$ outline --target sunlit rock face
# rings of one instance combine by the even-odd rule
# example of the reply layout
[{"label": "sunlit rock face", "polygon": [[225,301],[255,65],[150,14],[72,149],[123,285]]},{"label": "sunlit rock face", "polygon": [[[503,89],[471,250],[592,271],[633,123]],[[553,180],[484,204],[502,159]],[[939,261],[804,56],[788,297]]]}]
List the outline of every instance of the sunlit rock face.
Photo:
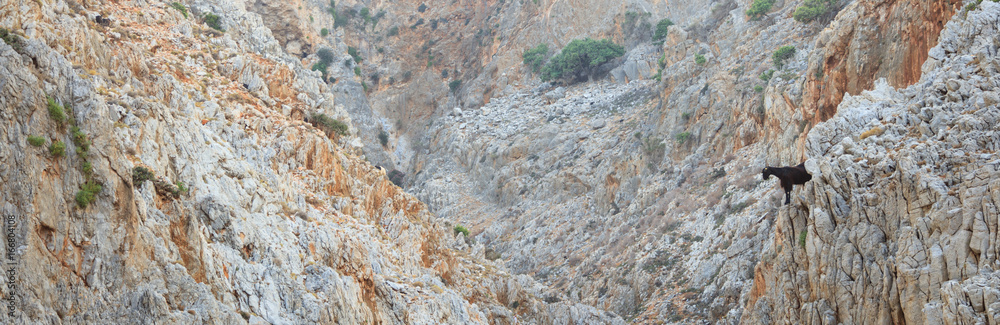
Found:
[{"label": "sunlit rock face", "polygon": [[[778,0],[756,21],[746,15],[754,1],[342,1],[198,1],[187,2],[129,1],[110,3],[47,1],[0,5],[0,27],[13,32],[0,46],[0,137],[0,212],[12,219],[3,275],[1,318],[15,323],[494,324],[747,323],[991,323],[997,318],[1000,276],[995,275],[997,223],[996,137],[999,5],[989,1],[966,7],[968,1],[841,1],[817,21],[802,23],[792,17],[804,1]],[[572,41],[588,37],[624,45],[624,55],[593,69],[584,79],[543,81],[521,59],[525,50],[546,43],[550,57]],[[761,180],[762,167],[805,163],[813,181],[795,186],[788,206],[775,180]],[[797,49],[778,66],[772,56],[783,45]],[[657,41],[653,31],[663,18],[674,22]]]}]

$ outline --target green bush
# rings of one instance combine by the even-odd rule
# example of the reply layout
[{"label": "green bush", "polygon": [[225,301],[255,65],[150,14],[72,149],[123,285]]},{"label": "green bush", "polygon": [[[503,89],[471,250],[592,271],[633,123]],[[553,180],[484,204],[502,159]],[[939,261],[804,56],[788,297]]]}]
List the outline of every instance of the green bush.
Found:
[{"label": "green bush", "polygon": [[462,81],[461,79],[457,79],[450,82],[449,83],[449,87],[452,93],[456,91],[460,88]]},{"label": "green bush", "polygon": [[609,39],[597,40],[586,38],[572,41],[542,69],[541,81],[546,81],[563,78],[573,81],[579,80],[590,75],[593,69],[607,62],[624,54],[624,47],[613,43]]},{"label": "green bush", "polygon": [[772,78],[773,74],[776,71],[773,69],[769,69],[769,70],[763,73],[759,76],[760,79],[764,81],[768,81]]},{"label": "green bush", "polygon": [[749,16],[751,20],[758,20],[770,10],[775,1],[776,0],[754,0],[750,7],[746,12],[747,16]]},{"label": "green bush", "polygon": [[86,208],[88,205],[96,200],[96,194],[102,190],[102,186],[93,181],[89,181],[81,185],[81,190],[77,192],[75,199],[77,204],[81,208]]},{"label": "green bush", "polygon": [[420,18],[415,24],[410,26],[410,28],[411,30],[416,29],[416,28],[424,23],[424,19],[422,18]]},{"label": "green bush", "polygon": [[321,36],[327,36],[329,34],[329,30],[326,28],[322,28],[320,32]]},{"label": "green bush", "polygon": [[700,54],[696,54],[695,56],[695,60],[696,64],[700,65],[704,65],[705,64],[707,60],[706,59],[703,55]]},{"label": "green bush", "polygon": [[783,66],[785,61],[793,57],[797,49],[793,46],[783,46],[776,51],[775,51],[772,57],[774,65],[780,70]]},{"label": "green bush", "polygon": [[334,58],[335,58],[333,52],[328,48],[324,48],[326,47],[320,49],[316,52],[317,56],[324,65],[328,65],[333,62]]},{"label": "green bush", "polygon": [[669,19],[664,19],[657,22],[655,33],[654,31],[653,41],[663,41],[667,35],[668,31],[668,27],[673,25],[673,22]]},{"label": "green bush", "polygon": [[453,229],[456,235],[460,233],[467,237],[469,234],[469,233],[468,229],[461,225],[456,225]]},{"label": "green bush", "polygon": [[388,30],[387,35],[388,36],[390,37],[398,35],[399,29],[399,27],[398,26],[394,26]]},{"label": "green bush", "polygon": [[88,179],[91,177],[93,170],[93,164],[88,161],[84,161],[82,165],[82,171],[84,174]]},{"label": "green bush", "polygon": [[800,234],[799,239],[799,243],[801,247],[805,248],[806,244],[807,235],[807,231],[805,230],[803,230]]},{"label": "green bush", "polygon": [[318,62],[314,64],[313,64],[311,68],[312,71],[320,71],[322,75],[322,79],[325,80],[327,79],[327,71],[328,65],[322,62]]},{"label": "green bush", "polygon": [[683,143],[689,139],[691,135],[690,132],[683,132],[676,135],[675,138],[679,143]]},{"label": "green bush", "polygon": [[758,93],[759,93],[763,92],[764,88],[762,86],[758,85],[754,87],[754,91]]},{"label": "green bush", "polygon": [[354,72],[356,76],[361,76],[361,71],[360,67],[356,66],[354,69]]},{"label": "green bush", "polygon": [[16,52],[20,53],[24,46],[24,41],[18,36],[14,34],[6,28],[0,28],[0,38],[7,44],[13,48]]},{"label": "green bush", "polygon": [[795,10],[792,17],[797,21],[804,23],[808,23],[820,17],[829,13],[833,10],[837,0],[805,0],[802,5]]},{"label": "green bush", "polygon": [[526,50],[522,55],[523,63],[528,66],[536,73],[540,71],[547,58],[548,50],[547,44],[543,43],[534,48]]},{"label": "green bush", "polygon": [[182,4],[178,2],[172,2],[169,6],[179,11],[183,14],[184,18],[188,18],[187,8]]},{"label": "green bush", "polygon": [[57,157],[61,157],[65,155],[65,144],[61,141],[54,141],[49,147],[49,151],[52,155]]},{"label": "green bush", "polygon": [[51,118],[55,121],[61,126],[65,122],[67,121],[67,116],[64,110],[63,106],[59,105],[52,97],[48,97],[48,111]]},{"label": "green bush", "polygon": [[337,134],[341,136],[346,136],[348,133],[348,126],[344,123],[338,120],[331,118],[324,114],[320,113],[313,114],[312,119],[313,125],[322,129],[328,133],[333,133]]},{"label": "green bush", "polygon": [[89,150],[91,143],[86,134],[82,132],[78,127],[74,125],[71,129],[72,138],[74,143],[77,147],[78,152],[81,156],[85,156]]},{"label": "green bush", "polygon": [[27,139],[29,144],[36,147],[40,147],[44,145],[45,141],[46,142],[44,137],[33,135],[29,135]]},{"label": "green bush", "polygon": [[155,178],[154,173],[147,168],[142,166],[135,166],[132,171],[132,179],[134,185],[138,185],[148,180],[151,180]]},{"label": "green bush", "polygon": [[421,3],[417,9],[417,10],[422,13],[428,8],[425,4]]},{"label": "green bush", "polygon": [[179,194],[186,193],[190,190],[185,186],[185,183],[180,181],[177,181],[175,184],[178,192],[174,194]]},{"label": "green bush", "polygon": [[378,139],[380,143],[383,147],[387,146],[389,140],[389,136],[388,133],[381,129],[378,135]]},{"label": "green bush", "polygon": [[349,46],[348,49],[348,54],[353,58],[355,62],[359,63],[363,61],[362,57],[359,55],[358,50],[357,48]]},{"label": "green bush", "polygon": [[203,17],[205,24],[214,29],[223,32],[225,32],[221,25],[221,19],[219,16],[212,13],[206,13]]}]

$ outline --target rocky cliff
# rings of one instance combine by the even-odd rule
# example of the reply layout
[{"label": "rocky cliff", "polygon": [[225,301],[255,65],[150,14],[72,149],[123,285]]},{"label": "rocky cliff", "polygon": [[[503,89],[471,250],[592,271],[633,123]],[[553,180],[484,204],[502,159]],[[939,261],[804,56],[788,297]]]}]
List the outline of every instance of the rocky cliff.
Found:
[{"label": "rocky cliff", "polygon": [[[666,323],[992,323],[997,309],[995,180],[997,49],[1000,6],[990,1],[832,0],[830,13],[806,24],[792,18],[803,1],[778,0],[756,20],[745,14],[754,1],[343,1],[199,1],[43,2],[0,3],[0,62],[0,97],[7,145],[0,147],[0,211],[11,219],[5,270],[1,319],[22,323],[489,323],[493,324]],[[588,81],[545,83],[520,61],[524,50],[544,43],[554,50],[582,37],[607,38],[625,46],[626,55],[598,68]],[[814,177],[785,205],[776,181],[759,179],[762,166],[795,165],[803,160]],[[661,43],[651,40],[655,23],[667,17],[674,22]],[[783,45],[797,48],[785,62],[775,64],[771,55]],[[391,183],[386,169],[406,174]]]},{"label": "rocky cliff", "polygon": [[[4,42],[0,46],[0,99],[3,109],[0,192],[6,246],[0,319],[5,323],[345,323],[614,323],[622,321],[613,314],[570,302],[546,301],[546,289],[526,276],[509,274],[503,266],[472,254],[483,245],[469,245],[429,213],[423,204],[390,182],[384,173],[360,157],[355,132],[341,96],[274,38],[262,16],[249,11],[251,2],[197,2],[184,6],[158,2],[84,3],[57,1],[5,3],[0,8]],[[346,131],[325,125],[311,114],[324,114],[347,123]]]}]

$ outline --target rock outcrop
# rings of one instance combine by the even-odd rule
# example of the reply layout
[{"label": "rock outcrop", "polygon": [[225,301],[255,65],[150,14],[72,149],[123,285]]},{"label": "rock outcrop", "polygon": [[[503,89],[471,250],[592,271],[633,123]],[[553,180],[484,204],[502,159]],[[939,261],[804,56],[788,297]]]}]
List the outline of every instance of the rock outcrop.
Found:
[{"label": "rock outcrop", "polygon": [[[483,245],[469,244],[357,154],[350,117],[319,75],[279,46],[260,16],[245,10],[251,3],[201,1],[180,9],[164,2],[85,3],[57,1],[0,5],[0,23],[8,33],[0,45],[0,136],[7,140],[0,150],[0,209],[5,217],[5,252],[0,320],[6,323],[263,323],[284,324],[317,323],[469,324],[478,323],[622,323],[618,316],[584,305],[546,300],[547,289],[526,276],[508,274],[503,266],[482,258]],[[342,121],[347,130],[317,128],[303,120],[317,112]],[[194,18],[218,14],[218,31]]]},{"label": "rock outcrop", "polygon": [[1000,5],[987,2],[947,23],[938,43],[929,53],[930,57],[923,65],[922,76],[913,86],[895,89],[882,79],[872,90],[845,97],[835,116],[809,133],[807,166],[814,176],[798,205],[780,210],[774,253],[776,257],[757,266],[759,281],[754,286],[759,295],[747,308],[750,312],[745,319],[755,323],[770,323],[779,319],[797,323],[896,323],[919,324],[995,323],[1000,315],[1000,295],[996,240],[998,213],[995,203],[1000,192],[1000,169],[995,153],[1000,145],[998,95],[1000,64],[995,37],[1000,30]]}]

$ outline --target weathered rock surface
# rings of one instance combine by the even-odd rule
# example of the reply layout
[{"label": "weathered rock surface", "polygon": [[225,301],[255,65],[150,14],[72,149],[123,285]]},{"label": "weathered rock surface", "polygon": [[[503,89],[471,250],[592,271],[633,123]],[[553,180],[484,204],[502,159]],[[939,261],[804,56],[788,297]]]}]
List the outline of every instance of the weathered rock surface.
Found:
[{"label": "weathered rock surface", "polygon": [[[5,254],[0,295],[14,303],[0,305],[1,323],[171,323],[216,324],[390,323],[397,324],[623,323],[616,315],[568,301],[545,301],[548,289],[524,275],[514,275],[482,256],[482,244],[468,243],[430,214],[423,204],[401,190],[352,150],[352,120],[319,76],[278,44],[260,16],[245,10],[252,4],[240,1],[197,1],[188,8],[196,17],[209,12],[219,15],[223,32],[212,30],[163,2],[80,3],[57,1],[0,5],[0,23],[24,41],[16,48],[0,41],[0,138],[0,211],[10,218],[9,256]],[[323,113],[348,123],[348,135],[327,134],[301,120],[312,113]],[[82,195],[86,183],[101,185],[90,202]],[[134,167],[145,167],[156,176],[151,180],[137,179]],[[59,141],[66,145],[65,155],[53,154],[44,147]],[[52,111],[59,105],[71,119],[59,123]],[[43,146],[30,145],[28,136],[44,138]],[[94,23],[96,14],[111,18],[108,24]]]},{"label": "weathered rock surface", "polygon": [[[912,86],[895,90],[883,79],[872,90],[845,97],[835,116],[809,133],[807,166],[814,174],[799,204],[780,210],[775,240],[775,258],[757,265],[759,279],[745,319],[752,323],[770,323],[779,318],[796,323],[895,323],[922,324],[995,323],[1000,315],[1000,299],[997,295],[998,265],[996,246],[997,221],[1000,216],[994,202],[1000,194],[1000,168],[994,152],[1000,147],[1000,134],[996,130],[1000,109],[993,99],[1000,80],[1000,62],[994,37],[1000,30],[1000,5],[984,1],[979,8],[948,22],[923,69],[922,77]],[[791,243],[800,239],[804,248]]]}]

